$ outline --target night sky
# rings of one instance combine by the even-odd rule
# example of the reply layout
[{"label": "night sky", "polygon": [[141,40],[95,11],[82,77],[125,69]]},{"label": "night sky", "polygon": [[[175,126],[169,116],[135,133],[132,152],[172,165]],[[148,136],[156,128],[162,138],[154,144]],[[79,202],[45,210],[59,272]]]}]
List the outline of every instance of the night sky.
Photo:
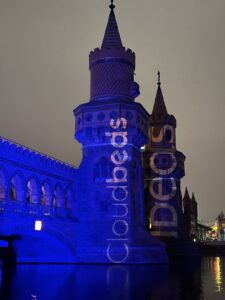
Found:
[{"label": "night sky", "polygon": [[[211,220],[215,218],[221,210],[225,210],[225,53],[225,0],[117,0],[115,12],[123,44],[136,52],[136,81],[140,84],[141,94],[137,100],[143,104],[147,110],[151,113],[157,86],[157,70],[161,71],[162,88],[168,112],[177,118],[177,148],[186,155],[186,175],[182,182],[182,191],[187,186],[190,193],[194,192],[198,203],[199,219]],[[78,166],[81,158],[81,146],[73,139],[74,129],[73,109],[80,104],[89,100],[89,82],[88,59],[89,52],[101,44],[109,12],[108,0],[0,0],[0,135],[37,150]]]}]

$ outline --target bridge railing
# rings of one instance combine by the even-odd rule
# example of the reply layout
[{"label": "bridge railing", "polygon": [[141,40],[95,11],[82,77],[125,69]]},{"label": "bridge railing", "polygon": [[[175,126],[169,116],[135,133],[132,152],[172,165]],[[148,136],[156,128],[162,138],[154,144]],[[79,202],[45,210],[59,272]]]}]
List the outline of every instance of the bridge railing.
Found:
[{"label": "bridge railing", "polygon": [[42,205],[35,203],[25,203],[18,201],[14,201],[8,202],[3,199],[0,199],[0,215],[4,213],[13,213],[27,215],[49,216],[54,217],[67,218],[71,218],[73,215],[73,211],[71,208],[61,207],[54,207],[46,205]]},{"label": "bridge railing", "polygon": [[39,157],[44,157],[62,165],[69,167],[73,169],[77,169],[77,167],[73,165],[63,161],[54,157],[36,150],[21,144],[4,137],[0,136],[0,143],[4,143],[5,142],[9,144],[10,145],[14,145],[17,149],[21,149],[23,151],[29,151],[31,153],[35,154]]}]

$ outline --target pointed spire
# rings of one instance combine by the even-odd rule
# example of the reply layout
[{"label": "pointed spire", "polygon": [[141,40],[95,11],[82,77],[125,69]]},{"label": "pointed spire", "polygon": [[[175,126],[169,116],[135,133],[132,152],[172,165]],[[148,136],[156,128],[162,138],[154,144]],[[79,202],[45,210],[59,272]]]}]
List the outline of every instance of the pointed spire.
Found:
[{"label": "pointed spire", "polygon": [[160,73],[158,70],[158,81],[157,83],[158,87],[156,95],[155,102],[153,107],[152,114],[159,115],[165,115],[169,114],[167,112],[166,106],[164,100],[164,99],[161,88]]},{"label": "pointed spire", "polygon": [[110,12],[107,25],[106,28],[101,48],[110,48],[114,47],[118,48],[119,47],[123,47],[119,32],[115,16],[114,11],[115,5],[112,3],[115,1],[111,0],[111,4],[109,6],[111,11]]},{"label": "pointed spire", "polygon": [[190,199],[189,193],[187,188],[187,186],[185,190],[184,197],[182,198],[186,198]]},{"label": "pointed spire", "polygon": [[196,202],[195,197],[193,192],[192,195],[192,199],[190,199],[194,202]]}]

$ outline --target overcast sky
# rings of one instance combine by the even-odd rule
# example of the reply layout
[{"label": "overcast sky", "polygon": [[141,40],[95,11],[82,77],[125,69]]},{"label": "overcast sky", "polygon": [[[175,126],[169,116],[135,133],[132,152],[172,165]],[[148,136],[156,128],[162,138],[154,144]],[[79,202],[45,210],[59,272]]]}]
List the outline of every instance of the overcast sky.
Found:
[{"label": "overcast sky", "polygon": [[[117,0],[115,12],[123,44],[136,52],[136,81],[140,84],[141,94],[137,101],[141,102],[149,112],[151,112],[156,91],[157,71],[161,71],[162,88],[168,112],[177,118],[177,148],[186,155],[186,175],[182,182],[182,191],[187,185],[190,193],[194,191],[198,206],[200,219],[210,220],[215,218],[220,211],[225,209],[225,52],[225,0]],[[89,83],[88,56],[90,51],[101,44],[109,12],[108,0],[0,0],[0,135],[60,159],[78,166],[81,158],[81,146],[73,139],[74,129],[73,108],[89,100]]]}]

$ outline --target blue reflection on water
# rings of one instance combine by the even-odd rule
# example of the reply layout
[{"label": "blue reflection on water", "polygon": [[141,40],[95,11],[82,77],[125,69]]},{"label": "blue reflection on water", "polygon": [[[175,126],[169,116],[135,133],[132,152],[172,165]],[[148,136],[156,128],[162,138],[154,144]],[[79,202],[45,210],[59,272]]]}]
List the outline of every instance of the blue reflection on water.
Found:
[{"label": "blue reflection on water", "polygon": [[[202,262],[192,258],[185,260],[175,260],[169,265],[132,265],[128,266],[120,265],[36,265],[17,265],[14,269],[10,268],[4,268],[2,276],[0,300],[80,300],[99,299],[106,300],[128,300],[132,299],[149,300],[181,300],[220,299],[224,299],[224,290],[222,286],[224,278],[222,280],[220,292],[214,298],[215,290],[215,262],[210,258],[204,258]],[[221,276],[225,276],[223,268],[220,268]],[[224,258],[215,260],[224,264]]]}]

